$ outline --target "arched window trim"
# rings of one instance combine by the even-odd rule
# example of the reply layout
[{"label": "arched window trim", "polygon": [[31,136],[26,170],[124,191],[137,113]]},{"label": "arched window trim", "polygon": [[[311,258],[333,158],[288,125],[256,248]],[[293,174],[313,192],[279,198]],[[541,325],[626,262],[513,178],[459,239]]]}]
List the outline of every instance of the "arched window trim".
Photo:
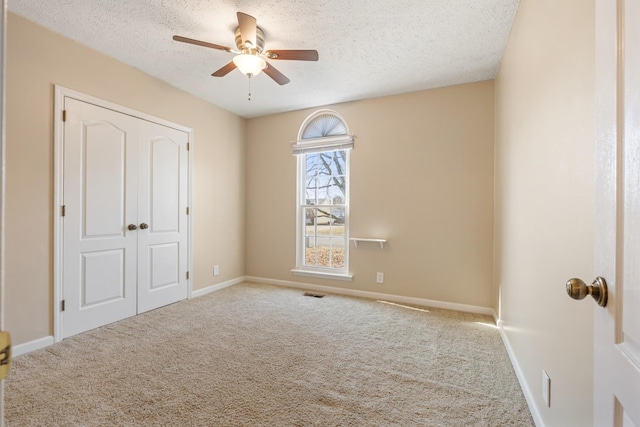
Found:
[{"label": "arched window trim", "polygon": [[[297,173],[296,266],[291,272],[296,275],[326,278],[330,279],[352,281],[352,276],[349,272],[349,189],[350,152],[354,145],[354,135],[349,135],[349,128],[343,117],[337,112],[327,109],[322,109],[311,114],[303,122],[298,133],[298,140],[292,144],[293,152],[297,159]],[[339,247],[344,248],[344,263],[342,267],[335,267],[331,268],[318,265],[311,265],[306,262],[306,250],[309,237],[319,239],[320,234],[314,236],[307,234],[306,223],[308,210],[325,209],[326,210],[336,208],[344,210],[344,230]],[[323,203],[317,204],[306,202],[307,176],[306,159],[313,153],[332,152],[345,150],[345,197],[343,203],[326,205]],[[336,125],[326,127],[330,136],[303,138],[308,127],[319,117],[324,116],[331,116],[339,121]],[[344,134],[335,134],[330,130],[335,130],[338,126]],[[326,131],[321,122],[319,127]]]}]

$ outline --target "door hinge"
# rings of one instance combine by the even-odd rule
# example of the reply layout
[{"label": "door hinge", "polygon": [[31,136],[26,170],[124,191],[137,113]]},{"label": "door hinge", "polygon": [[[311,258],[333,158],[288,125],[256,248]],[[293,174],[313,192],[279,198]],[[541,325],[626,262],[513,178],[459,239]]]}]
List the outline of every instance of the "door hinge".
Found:
[{"label": "door hinge", "polygon": [[186,273],[186,279],[189,280],[189,277],[190,275],[188,270]]},{"label": "door hinge", "polygon": [[186,210],[186,214],[189,215],[189,207],[187,207]]},{"label": "door hinge", "polygon": [[62,205],[61,208],[61,216],[63,216],[63,218],[66,214],[66,205]]},{"label": "door hinge", "polygon": [[64,312],[65,310],[65,300],[62,300],[61,303],[61,311]]},{"label": "door hinge", "polygon": [[188,143],[186,144],[187,150],[188,151],[190,151],[190,143]]},{"label": "door hinge", "polygon": [[66,110],[63,110],[62,115],[62,121],[65,122],[66,122],[66,116],[67,118]]}]

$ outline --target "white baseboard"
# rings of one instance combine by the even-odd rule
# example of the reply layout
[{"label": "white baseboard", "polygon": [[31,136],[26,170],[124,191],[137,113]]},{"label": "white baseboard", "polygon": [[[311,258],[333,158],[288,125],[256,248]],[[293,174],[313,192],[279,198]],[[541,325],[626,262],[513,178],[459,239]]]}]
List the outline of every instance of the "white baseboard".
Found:
[{"label": "white baseboard", "polygon": [[246,277],[243,276],[224,282],[206,287],[201,289],[193,290],[191,294],[191,298],[201,297],[202,296],[234,285],[247,281]]},{"label": "white baseboard", "polygon": [[539,409],[533,396],[532,391],[527,382],[506,334],[503,327],[501,320],[497,320],[496,324],[513,367],[521,387],[531,413],[536,426],[539,427],[545,427]]},{"label": "white baseboard", "polygon": [[446,302],[394,295],[364,291],[334,287],[310,284],[305,283],[248,276],[244,280],[251,282],[255,282],[282,286],[314,291],[345,295],[371,299],[384,300],[397,303],[408,304],[438,308],[467,312],[493,316],[494,312],[492,308]]},{"label": "white baseboard", "polygon": [[38,339],[25,343],[13,346],[12,349],[12,357],[16,357],[37,350],[47,347],[54,344],[54,336],[49,336]]}]

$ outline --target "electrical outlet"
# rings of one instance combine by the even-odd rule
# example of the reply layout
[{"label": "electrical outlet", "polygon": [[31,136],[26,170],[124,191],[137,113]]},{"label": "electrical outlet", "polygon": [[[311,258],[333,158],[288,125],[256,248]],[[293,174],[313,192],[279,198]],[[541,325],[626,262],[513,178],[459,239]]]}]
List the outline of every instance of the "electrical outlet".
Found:
[{"label": "electrical outlet", "polygon": [[550,397],[550,393],[551,381],[549,375],[543,369],[542,374],[542,391],[543,399],[548,408],[549,407],[551,406]]},{"label": "electrical outlet", "polygon": [[218,276],[219,274],[219,267],[218,265],[214,265],[213,270],[213,274],[214,276]]},{"label": "electrical outlet", "polygon": [[377,272],[376,277],[376,283],[381,284],[385,283],[384,282],[384,273],[382,272]]}]

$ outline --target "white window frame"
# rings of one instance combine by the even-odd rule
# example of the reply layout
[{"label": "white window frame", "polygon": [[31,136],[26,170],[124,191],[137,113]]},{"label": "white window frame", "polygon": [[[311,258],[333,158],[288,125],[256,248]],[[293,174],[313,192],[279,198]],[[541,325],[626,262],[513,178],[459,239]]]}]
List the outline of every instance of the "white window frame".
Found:
[{"label": "white window frame", "polygon": [[[296,222],[296,268],[291,271],[295,275],[316,277],[339,280],[352,281],[352,276],[349,272],[349,223],[350,191],[350,159],[353,146],[353,136],[349,134],[347,125],[343,118],[333,110],[319,110],[310,115],[303,123],[298,134],[298,139],[293,145],[293,152],[297,159],[297,173]],[[304,216],[306,207],[335,207],[335,205],[306,205],[306,154],[316,152],[339,151],[346,150],[345,168],[344,239],[344,267],[340,269],[305,265],[305,240],[306,222]],[[327,114],[332,115],[341,121],[347,132],[343,135],[334,135],[325,137],[301,139],[308,124],[318,116]]]}]

